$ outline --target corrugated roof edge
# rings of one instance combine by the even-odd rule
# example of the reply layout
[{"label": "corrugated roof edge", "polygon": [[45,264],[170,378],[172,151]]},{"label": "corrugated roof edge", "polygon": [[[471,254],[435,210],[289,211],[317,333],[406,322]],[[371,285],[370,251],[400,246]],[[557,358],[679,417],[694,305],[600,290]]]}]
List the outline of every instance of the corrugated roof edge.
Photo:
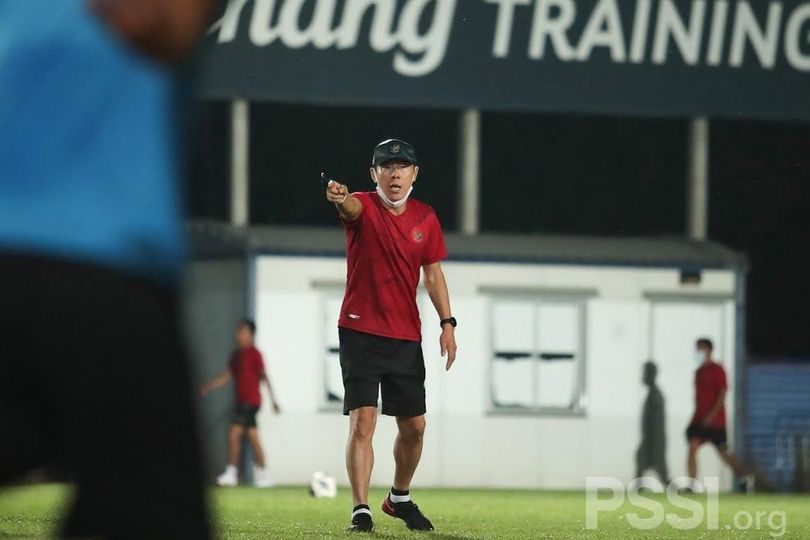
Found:
[{"label": "corrugated roof edge", "polygon": [[[677,237],[638,237],[501,234],[486,233],[474,237],[449,232],[446,236],[450,260],[465,261],[616,266],[665,267],[704,269],[748,269],[748,262],[745,256],[719,243],[708,241],[698,241]],[[241,228],[215,221],[190,221],[187,226],[191,258],[196,260],[233,257],[251,254],[276,254],[306,256],[343,256],[345,252],[344,234],[341,227],[278,226],[256,226]]]}]

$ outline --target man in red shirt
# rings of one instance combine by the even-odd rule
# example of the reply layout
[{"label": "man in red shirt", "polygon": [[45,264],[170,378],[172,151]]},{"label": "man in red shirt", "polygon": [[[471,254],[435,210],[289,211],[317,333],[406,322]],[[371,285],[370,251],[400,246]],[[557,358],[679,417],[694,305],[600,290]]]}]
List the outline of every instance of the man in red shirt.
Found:
[{"label": "man in red shirt", "polygon": [[225,472],[216,479],[219,486],[235,486],[238,482],[237,466],[243,438],[246,433],[251,446],[256,464],[254,475],[256,487],[269,487],[270,483],[265,466],[264,453],[258,436],[256,415],[261,405],[260,382],[265,382],[272,401],[272,406],[275,413],[280,411],[267,375],[261,353],[254,345],[255,331],[255,322],[247,319],[240,322],[236,330],[236,339],[238,347],[231,355],[227,369],[209,382],[201,387],[201,393],[204,397],[209,392],[225,385],[232,379],[236,379],[236,402],[228,437],[229,449],[229,460]]},{"label": "man in red shirt", "polygon": [[382,414],[396,417],[398,432],[394,448],[396,468],[393,485],[382,505],[384,513],[403,520],[410,530],[434,530],[432,525],[410,498],[409,487],[421,456],[425,426],[425,371],[421,345],[421,324],[416,301],[416,292],[422,269],[426,288],[439,317],[442,330],[440,348],[442,356],[447,355],[446,370],[450,369],[456,354],[455,331],[456,321],[451,315],[448,290],[440,262],[448,256],[441,228],[433,208],[409,197],[419,171],[415,151],[409,143],[394,138],[380,143],[374,150],[370,174],[377,187],[375,192],[350,193],[345,185],[331,181],[326,191],[327,200],[335,203],[346,232],[347,264],[347,285],[339,320],[340,358],[345,391],[344,414],[348,415],[350,428],[346,452],[347,469],[354,501],[350,531],[368,532],[374,528],[368,501],[368,491],[373,463],[372,439],[377,419],[378,390],[382,392]]},{"label": "man in red shirt", "polygon": [[709,338],[701,338],[696,341],[695,359],[699,366],[695,374],[695,396],[696,402],[695,411],[686,432],[689,447],[688,458],[688,473],[691,478],[697,479],[697,451],[704,442],[709,441],[716,447],[721,458],[734,472],[740,478],[745,478],[745,471],[737,458],[728,450],[724,401],[728,386],[725,372],[722,366],[712,359],[713,343]]}]

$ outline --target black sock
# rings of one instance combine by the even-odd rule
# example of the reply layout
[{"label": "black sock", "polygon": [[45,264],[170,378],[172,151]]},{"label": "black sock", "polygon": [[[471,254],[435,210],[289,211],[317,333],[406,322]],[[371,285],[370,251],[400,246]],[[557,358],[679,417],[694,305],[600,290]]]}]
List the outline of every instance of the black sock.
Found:
[{"label": "black sock", "polygon": [[391,494],[395,495],[396,496],[404,496],[409,495],[409,490],[398,490],[393,487],[391,489]]}]

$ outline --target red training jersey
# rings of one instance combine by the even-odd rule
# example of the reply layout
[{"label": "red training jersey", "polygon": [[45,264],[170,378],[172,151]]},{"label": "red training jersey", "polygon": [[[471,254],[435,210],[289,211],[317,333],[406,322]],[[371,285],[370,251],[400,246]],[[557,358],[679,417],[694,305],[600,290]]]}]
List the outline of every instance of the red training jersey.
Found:
[{"label": "red training jersey", "polygon": [[346,223],[347,281],[346,290],[338,324],[342,327],[380,336],[421,342],[421,324],[416,303],[416,293],[420,278],[421,267],[447,258],[447,250],[439,221],[431,206],[409,197],[403,213],[397,216],[390,212],[375,192],[362,192],[352,194],[364,207],[358,219],[352,223]]},{"label": "red training jersey", "polygon": [[258,407],[261,405],[260,383],[261,379],[265,372],[265,368],[262,356],[258,349],[254,346],[235,350],[232,354],[229,363],[229,368],[236,382],[236,394],[237,402],[252,405]]},{"label": "red training jersey", "polygon": [[[696,370],[695,377],[695,393],[696,405],[695,412],[692,419],[692,424],[698,424],[708,414],[721,392],[727,389],[727,381],[725,371],[721,365],[713,361],[705,364]],[[718,411],[708,424],[709,428],[723,428],[726,426],[725,409],[723,404]]]}]

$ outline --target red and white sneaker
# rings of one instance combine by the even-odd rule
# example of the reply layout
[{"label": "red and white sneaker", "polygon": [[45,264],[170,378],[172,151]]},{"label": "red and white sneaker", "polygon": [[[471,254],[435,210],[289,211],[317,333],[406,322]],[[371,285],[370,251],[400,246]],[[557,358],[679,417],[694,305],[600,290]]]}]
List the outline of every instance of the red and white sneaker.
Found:
[{"label": "red and white sneaker", "polygon": [[381,506],[383,512],[395,518],[402,519],[405,523],[408,529],[420,531],[433,531],[434,528],[432,524],[422,513],[417,505],[411,501],[396,503],[392,502],[388,495]]}]

